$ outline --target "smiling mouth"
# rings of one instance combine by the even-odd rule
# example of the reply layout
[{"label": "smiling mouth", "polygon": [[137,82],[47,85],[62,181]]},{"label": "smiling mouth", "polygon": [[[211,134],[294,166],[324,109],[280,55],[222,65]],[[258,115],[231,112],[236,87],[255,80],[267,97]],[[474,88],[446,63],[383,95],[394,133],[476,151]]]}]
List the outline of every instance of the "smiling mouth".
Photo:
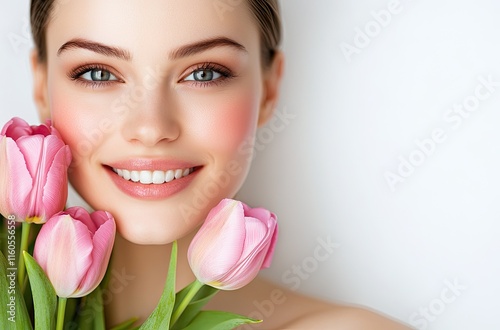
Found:
[{"label": "smiling mouth", "polygon": [[150,184],[159,185],[171,182],[182,178],[187,176],[196,171],[197,167],[193,167],[189,168],[183,168],[164,171],[162,170],[129,170],[125,169],[111,168],[116,174],[125,180],[137,183],[148,185]]}]

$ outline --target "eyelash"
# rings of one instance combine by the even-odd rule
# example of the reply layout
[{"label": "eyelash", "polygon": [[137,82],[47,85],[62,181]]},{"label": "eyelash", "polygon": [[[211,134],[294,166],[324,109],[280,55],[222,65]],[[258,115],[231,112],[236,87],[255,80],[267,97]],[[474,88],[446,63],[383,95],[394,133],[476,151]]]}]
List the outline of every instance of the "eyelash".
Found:
[{"label": "eyelash", "polygon": [[[87,64],[70,71],[68,75],[70,79],[86,87],[93,88],[100,88],[110,86],[111,84],[123,82],[110,69],[105,66],[97,64]],[[186,75],[178,82],[183,82],[188,77],[197,71],[210,70],[218,73],[222,76],[214,80],[204,82],[191,80],[185,82],[197,87],[204,87],[217,86],[232,78],[237,76],[228,68],[211,62],[207,62],[196,65],[197,66],[188,72],[190,73]],[[100,70],[109,72],[117,78],[117,80],[103,81],[93,81],[80,78],[84,74],[93,70]]]},{"label": "eyelash", "polygon": [[[70,79],[78,83],[84,85],[82,86],[93,88],[106,87],[114,83],[118,83],[122,82],[114,72],[105,66],[97,64],[88,64],[77,68],[71,71],[68,75]],[[93,70],[100,70],[109,72],[117,78],[117,80],[103,81],[93,81],[80,78],[84,74]]]},{"label": "eyelash", "polygon": [[180,81],[181,82],[189,76],[198,71],[210,70],[218,73],[222,76],[214,80],[204,82],[202,81],[197,81],[193,80],[187,81],[184,82],[189,83],[195,87],[204,87],[217,86],[236,76],[231,70],[226,67],[211,62],[207,62],[196,65],[196,67],[190,70],[188,74],[183,77]]}]

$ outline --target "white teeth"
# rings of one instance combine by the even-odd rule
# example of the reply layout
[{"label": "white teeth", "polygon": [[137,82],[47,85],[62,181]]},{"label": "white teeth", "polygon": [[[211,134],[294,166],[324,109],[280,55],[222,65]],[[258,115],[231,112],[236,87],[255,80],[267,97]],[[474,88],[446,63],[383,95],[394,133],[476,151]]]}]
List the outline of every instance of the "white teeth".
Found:
[{"label": "white teeth", "polygon": [[140,175],[139,171],[132,171],[130,172],[131,176],[131,181],[135,182],[139,182],[140,180]]},{"label": "white teeth", "polygon": [[153,173],[153,177],[152,179],[154,184],[161,184],[165,182],[165,172],[163,171],[154,171]]},{"label": "white teeth", "polygon": [[173,180],[174,178],[174,171],[172,170],[170,170],[166,172],[165,181],[165,182],[169,182]]},{"label": "white teeth", "polygon": [[152,180],[153,173],[150,171],[141,171],[140,174],[140,182],[143,184],[149,184],[153,183],[153,178]]},{"label": "white teeth", "polygon": [[151,171],[139,171],[133,170],[117,169],[113,168],[113,171],[121,177],[126,180],[135,182],[139,182],[142,184],[161,184],[165,183],[170,182],[175,179],[179,179],[188,175],[194,171],[194,168],[179,169],[173,170],[163,171],[159,170]]}]

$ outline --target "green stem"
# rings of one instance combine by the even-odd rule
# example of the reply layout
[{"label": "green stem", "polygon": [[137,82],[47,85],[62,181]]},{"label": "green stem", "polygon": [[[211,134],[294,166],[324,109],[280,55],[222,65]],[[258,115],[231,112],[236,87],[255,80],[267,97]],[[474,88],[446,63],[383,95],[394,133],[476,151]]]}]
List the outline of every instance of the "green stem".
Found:
[{"label": "green stem", "polygon": [[64,326],[65,309],[66,309],[67,298],[65,298],[59,297],[58,305],[57,320],[56,330],[63,330]]},{"label": "green stem", "polygon": [[184,298],[180,303],[176,310],[173,313],[171,319],[170,327],[172,327],[178,320],[191,301],[198,291],[205,285],[197,280],[195,280],[192,286]]},{"label": "green stem", "polygon": [[24,262],[23,251],[27,251],[28,250],[29,240],[29,234],[31,226],[31,224],[27,222],[23,222],[22,225],[21,243],[19,256],[18,267],[18,277],[21,290],[21,293],[24,293],[25,285],[25,280],[26,270]]}]

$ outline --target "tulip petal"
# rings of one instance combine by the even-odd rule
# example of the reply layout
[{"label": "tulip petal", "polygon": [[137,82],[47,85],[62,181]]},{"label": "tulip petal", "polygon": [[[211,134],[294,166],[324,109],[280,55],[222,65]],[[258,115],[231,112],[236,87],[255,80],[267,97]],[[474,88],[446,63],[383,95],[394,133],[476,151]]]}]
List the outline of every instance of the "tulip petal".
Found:
[{"label": "tulip petal", "polygon": [[114,224],[114,219],[112,215],[108,212],[104,211],[97,211],[93,213],[92,212],[91,217],[92,223],[98,228],[100,227],[109,221],[112,221]]},{"label": "tulip petal", "polygon": [[[90,233],[87,228],[82,222],[72,219],[70,215],[64,214],[52,218],[41,228],[40,235],[45,229],[50,230],[48,236],[42,235],[37,239],[35,247],[36,251],[41,249],[46,251],[37,253],[37,256],[43,255],[40,264],[45,270],[55,289],[58,296],[63,297],[70,297],[77,289],[81,280],[88,270],[92,262],[91,255],[93,247]],[[46,226],[52,222],[56,223],[52,226]],[[46,263],[46,268],[42,266],[42,263]],[[45,236],[46,240],[39,240],[44,238]],[[37,247],[40,243],[42,247]]]},{"label": "tulip petal", "polygon": [[245,204],[237,201],[227,199],[223,201],[209,213],[206,220],[191,243],[188,252],[188,260],[193,271],[199,281],[219,289],[228,290],[239,289],[253,280],[261,269],[269,266],[272,258],[277,237],[277,225],[276,216],[267,210],[260,208],[252,209]]},{"label": "tulip petal", "polygon": [[190,249],[192,264],[192,269],[202,270],[202,274],[198,273],[197,276],[200,280],[218,278],[227,272],[240,258],[243,248],[245,234],[243,209],[242,204],[234,201],[223,201],[210,212],[204,225],[196,235],[191,245],[196,247],[196,249]]},{"label": "tulip petal", "polygon": [[269,229],[272,234],[271,241],[270,239],[268,250],[267,248],[267,253],[263,262],[262,267],[261,269],[265,268],[269,268],[271,265],[274,254],[276,244],[278,236],[278,228],[276,220],[276,216],[272,213],[271,212],[270,225],[270,229]]},{"label": "tulip petal", "polygon": [[67,175],[67,169],[69,165],[66,161],[67,157],[66,153],[69,152],[69,147],[65,146],[59,150],[54,159],[45,179],[45,185],[43,188],[42,201],[47,217],[49,217],[58,212],[63,210],[68,196]]},{"label": "tulip petal", "polygon": [[14,213],[23,220],[28,215],[29,209],[29,198],[32,188],[33,180],[27,168],[24,156],[13,139],[3,137],[0,143],[0,188],[5,192],[0,201],[1,212]]},{"label": "tulip petal", "polygon": [[240,288],[246,285],[252,281],[257,275],[261,268],[260,267],[265,256],[265,250],[261,250],[257,254],[250,256],[237,265],[229,272],[225,276],[219,280],[220,288],[226,290],[235,290]]},{"label": "tulip petal", "polygon": [[93,221],[91,215],[83,208],[78,206],[74,206],[69,208],[65,210],[65,213],[69,214],[73,219],[76,219],[86,225],[87,229],[91,232],[92,237],[97,230],[97,227]]},{"label": "tulip petal", "polygon": [[249,217],[245,217],[245,223],[246,233],[244,246],[244,250],[238,263],[223,277],[218,281],[226,285],[224,289],[235,289],[243,286],[249,283],[257,274],[261,268],[262,261],[265,255],[262,252],[264,247],[268,245],[268,241],[266,239],[268,228],[261,220]]},{"label": "tulip petal", "polygon": [[102,280],[105,274],[111,254],[115,238],[116,226],[112,216],[108,212],[100,211],[92,213],[92,217],[95,222],[99,222],[104,221],[98,228],[93,237],[92,266],[90,266],[77,291],[71,296],[75,298],[84,296],[93,291],[99,284]]},{"label": "tulip petal", "polygon": [[32,129],[30,125],[25,121],[19,117],[15,117],[5,124],[0,133],[0,135],[4,135],[11,138],[15,141],[22,136],[32,135]]},{"label": "tulip petal", "polygon": [[[260,237],[260,242],[256,244],[249,241],[245,244],[255,245],[253,247],[249,246],[245,251],[240,261],[224,277],[219,280],[219,289],[228,290],[236,290],[250,283],[257,275],[261,269],[269,267],[272,259],[277,238],[277,227],[276,216],[271,213],[267,213],[272,217],[268,218],[258,219],[247,217],[247,221],[245,224],[249,226],[247,229],[247,235],[252,235],[257,229],[262,235],[262,226],[256,225],[258,221],[266,229],[264,235]],[[266,215],[266,213],[261,212],[260,215]],[[258,238],[254,236],[254,241]]]},{"label": "tulip petal", "polygon": [[11,177],[7,174],[9,173],[8,169],[7,146],[7,138],[4,136],[0,136],[0,187],[1,191],[0,202],[0,213],[6,217],[12,214],[11,198],[10,193],[12,185]]},{"label": "tulip petal", "polygon": [[271,217],[271,213],[269,210],[262,208],[250,208],[248,205],[244,204],[244,208],[245,216],[252,217],[258,219],[268,219]]},{"label": "tulip petal", "polygon": [[25,164],[32,178],[35,177],[38,169],[38,165],[42,156],[42,152],[44,140],[43,136],[39,135],[33,136],[25,136],[21,137],[15,142],[21,153],[24,157]]},{"label": "tulip petal", "polygon": [[57,223],[57,219],[62,216],[66,215],[62,212],[55,215],[48,220],[41,228],[36,238],[34,249],[33,257],[44,270],[47,273],[47,264],[49,257],[48,253],[49,251],[48,247],[50,240],[52,236],[51,234],[54,228]]},{"label": "tulip petal", "polygon": [[43,152],[44,146],[44,138],[40,135],[36,135],[34,136],[24,136],[19,138],[16,143],[24,157],[25,162],[31,177],[33,180],[33,185],[28,199],[24,203],[28,211],[27,218],[38,217],[44,218],[39,221],[44,223],[45,219],[43,209],[43,205],[41,201],[42,193],[42,188],[44,183],[44,179],[40,169],[43,165],[45,161]]},{"label": "tulip petal", "polygon": [[[55,129],[46,125],[30,126],[23,120],[19,118],[13,118],[2,128],[3,140],[0,144],[0,167],[1,173],[0,188],[4,196],[0,202],[0,208],[1,212],[13,214],[24,220],[42,223],[49,217],[63,209],[67,196],[67,176],[66,172],[70,162],[69,149],[63,142]],[[65,148],[65,152],[60,151]]]},{"label": "tulip petal", "polygon": [[[258,221],[262,221],[261,224],[266,228],[265,233],[260,239],[260,242],[254,246],[250,246],[246,253],[240,262],[240,263],[244,265],[247,263],[253,263],[253,259],[256,259],[259,254],[263,251],[267,253],[271,246],[272,239],[276,234],[276,223],[267,219],[262,220],[254,219]],[[262,258],[266,257],[266,255],[262,255]],[[265,267],[259,267],[260,270]],[[253,219],[252,217],[248,219]]]},{"label": "tulip petal", "polygon": [[41,135],[45,137],[50,136],[51,134],[51,128],[48,127],[50,126],[45,125],[41,124],[43,125],[34,126],[30,126],[32,130],[31,135]]},{"label": "tulip petal", "polygon": [[272,234],[271,241],[270,239],[269,249],[265,259],[263,263],[262,268],[266,268],[270,267],[274,253],[278,233],[277,228],[277,222],[276,215],[268,210],[263,208],[251,208],[244,204],[245,211],[245,215],[259,219],[265,219],[269,228],[269,230]]},{"label": "tulip petal", "polygon": [[[116,229],[115,221],[109,212],[99,211],[90,214],[82,207],[72,207],[65,212],[61,212],[49,219],[40,231],[35,244],[34,257],[47,274],[59,296],[69,298],[85,296],[95,289],[104,276],[112,250]],[[93,230],[89,230],[87,223]]]},{"label": "tulip petal", "polygon": [[266,236],[268,228],[261,220],[255,218],[249,217],[245,217],[245,228],[246,232],[244,245],[244,249],[242,255],[243,258],[249,255],[257,248],[261,246],[263,241]]},{"label": "tulip petal", "polygon": [[244,263],[238,264],[236,268],[232,270],[223,278],[219,282],[220,284],[218,288],[225,290],[236,290],[250,283],[258,274],[260,270],[260,265],[264,256],[264,251],[260,251],[262,252],[254,258],[246,260]]}]

